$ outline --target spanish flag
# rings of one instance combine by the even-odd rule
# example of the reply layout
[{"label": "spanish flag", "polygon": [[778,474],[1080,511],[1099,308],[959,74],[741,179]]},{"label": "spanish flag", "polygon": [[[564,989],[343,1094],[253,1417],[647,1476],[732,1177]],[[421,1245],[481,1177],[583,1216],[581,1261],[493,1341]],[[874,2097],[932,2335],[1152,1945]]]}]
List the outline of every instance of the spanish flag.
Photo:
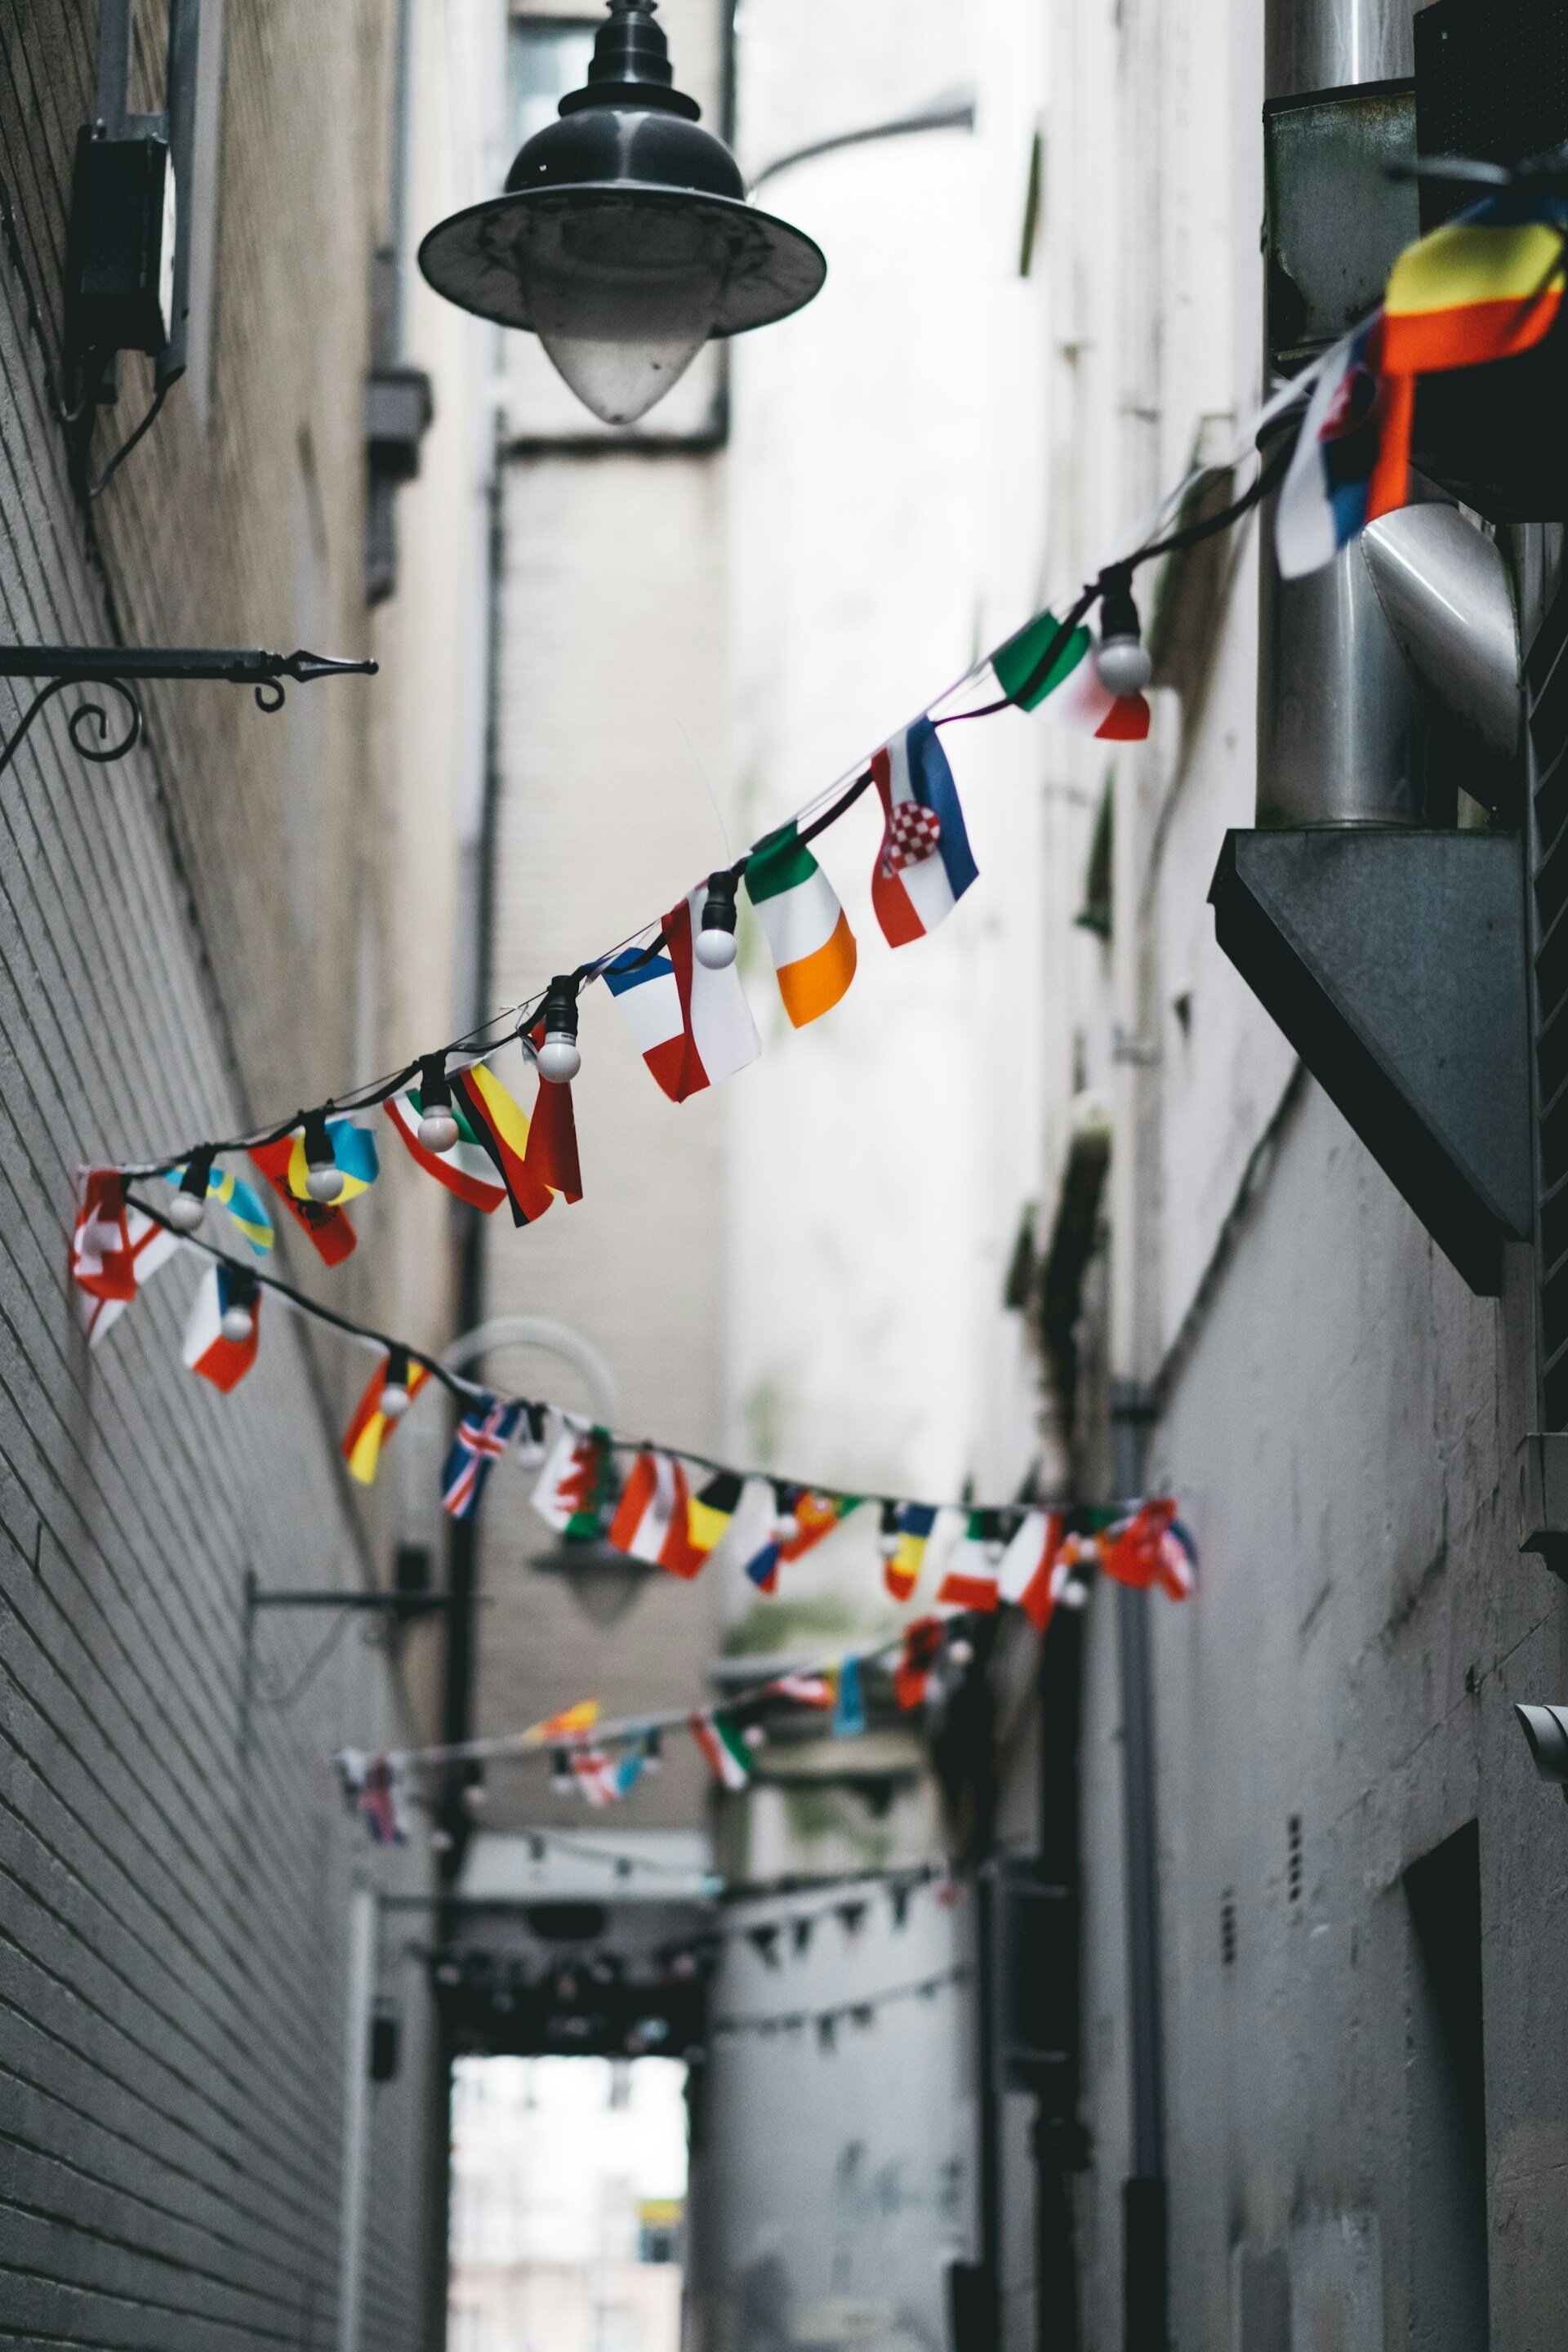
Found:
[{"label": "spanish flag", "polygon": [[[382,1398],[391,1360],[390,1355],[382,1359],[365,1391],[342,1441],[342,1451],[351,1475],[357,1481],[369,1486],[375,1478],[382,1445],[396,1428],[396,1421],[386,1416],[382,1408]],[[408,1396],[413,1398],[427,1376],[425,1365],[410,1360],[407,1370],[406,1385]]]}]

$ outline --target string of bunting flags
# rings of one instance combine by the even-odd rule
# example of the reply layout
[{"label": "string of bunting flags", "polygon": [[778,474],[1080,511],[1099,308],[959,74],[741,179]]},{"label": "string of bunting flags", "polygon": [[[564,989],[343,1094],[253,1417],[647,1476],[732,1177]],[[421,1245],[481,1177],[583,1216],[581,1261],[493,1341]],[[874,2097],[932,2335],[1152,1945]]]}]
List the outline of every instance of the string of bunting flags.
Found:
[{"label": "string of bunting flags", "polygon": [[801,2033],[809,2026],[815,2027],[819,2051],[826,2055],[835,2053],[839,2028],[847,2025],[858,2031],[869,2030],[881,2009],[910,2000],[933,2000],[942,1990],[967,1982],[973,1971],[961,1964],[914,1980],[887,1988],[823,2009],[728,2015],[715,2018],[712,2031],[721,2036],[754,2033],[766,2037]]},{"label": "string of bunting flags", "polygon": [[[583,1193],[570,1084],[579,1073],[578,995],[596,980],[613,995],[656,1082],[677,1102],[723,1080],[758,1057],[762,1042],[735,965],[738,895],[742,887],[767,942],[785,1012],[795,1027],[816,1021],[839,1002],[856,975],[858,950],[838,898],[810,845],[874,788],[883,817],[871,887],[878,927],[895,950],[930,934],[952,912],[978,874],[941,729],[1010,709],[1045,714],[1106,740],[1133,741],[1148,735],[1150,668],[1131,584],[1136,568],[1228,528],[1279,483],[1276,541],[1281,572],[1293,578],[1325,564],[1369,521],[1406,501],[1415,383],[1421,375],[1520,356],[1552,330],[1562,304],[1568,194],[1530,168],[1398,257],[1379,310],[1271,394],[1237,446],[1260,451],[1306,406],[1295,436],[1262,462],[1251,486],[1219,513],[1181,522],[1210,467],[1194,468],[1063,613],[1042,610],[845,776],[631,937],[461,1036],[368,1085],[258,1130],[138,1161],[104,1162],[81,1171],[72,1257],[89,1340],[96,1346],[166,1255],[166,1244],[126,1202],[127,1181],[163,1177],[175,1188],[166,1223],[189,1235],[216,1202],[258,1256],[274,1246],[273,1218],[257,1188],[220,1160],[244,1153],[327,1265],[340,1265],[356,1246],[345,1205],[378,1179],[376,1137],[353,1116],[382,1108],[416,1162],[457,1197],[487,1214],[506,1204],[520,1227]],[[254,1358],[249,1339],[243,1361],[212,1340],[194,1367],[233,1386]],[[527,1111],[491,1062],[515,1038],[534,1090]],[[217,1324],[252,1295],[232,1273],[208,1297]]]}]

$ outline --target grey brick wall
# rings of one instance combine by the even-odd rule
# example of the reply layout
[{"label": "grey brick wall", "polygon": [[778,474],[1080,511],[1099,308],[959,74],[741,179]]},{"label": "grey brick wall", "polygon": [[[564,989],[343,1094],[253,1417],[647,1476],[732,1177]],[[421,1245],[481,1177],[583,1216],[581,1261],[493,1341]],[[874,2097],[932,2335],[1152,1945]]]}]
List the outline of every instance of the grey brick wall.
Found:
[{"label": "grey brick wall", "polygon": [[[65,1274],[72,1170],[82,1160],[215,1131],[320,1092],[348,1075],[355,1023],[353,901],[374,888],[378,785],[362,751],[366,688],[320,688],[269,720],[233,688],[166,688],[149,698],[149,748],[115,769],[87,769],[70,750],[57,705],[0,785],[0,2342],[172,2347],[330,2343],[335,2317],[344,1925],[360,1846],[324,1764],[336,1744],[392,1738],[408,1721],[399,1665],[349,1621],[323,1660],[324,1619],[261,1621],[247,1708],[241,1585],[247,1564],[268,1583],[356,1583],[381,1549],[346,1495],[334,1437],[365,1361],[268,1307],[260,1363],[227,1400],[183,1370],[177,1346],[195,1266],[171,1265],[89,1360]],[[359,400],[384,113],[386,7],[229,1],[214,408],[204,440],[182,391],[89,516],[72,496],[52,399],[71,143],[91,108],[97,7],[0,5],[0,155],[22,268],[0,255],[0,630],[16,638],[294,644],[308,627],[334,650],[361,649]],[[420,2329],[424,1990],[397,1937],[387,1937],[383,1979],[404,2000],[404,2071],[375,2100],[366,2345],[411,2345]],[[373,1307],[389,1279],[375,1244],[392,1220],[373,1197],[335,1300]],[[145,402],[144,366],[133,361],[93,450],[99,466]],[[424,1883],[418,1853],[382,1868],[382,1885]]]}]

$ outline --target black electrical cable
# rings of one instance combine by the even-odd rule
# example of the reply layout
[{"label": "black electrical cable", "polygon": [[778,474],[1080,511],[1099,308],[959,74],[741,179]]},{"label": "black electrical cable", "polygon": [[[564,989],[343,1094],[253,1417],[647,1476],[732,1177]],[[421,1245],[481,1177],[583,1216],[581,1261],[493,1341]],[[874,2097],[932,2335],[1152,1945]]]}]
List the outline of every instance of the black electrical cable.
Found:
[{"label": "black electrical cable", "polygon": [[117,470],[152,427],[164,404],[171,383],[166,382],[159,385],[150,404],[139,424],[115,452],[96,482],[89,485],[87,493],[89,501],[96,500],[101,494]]}]

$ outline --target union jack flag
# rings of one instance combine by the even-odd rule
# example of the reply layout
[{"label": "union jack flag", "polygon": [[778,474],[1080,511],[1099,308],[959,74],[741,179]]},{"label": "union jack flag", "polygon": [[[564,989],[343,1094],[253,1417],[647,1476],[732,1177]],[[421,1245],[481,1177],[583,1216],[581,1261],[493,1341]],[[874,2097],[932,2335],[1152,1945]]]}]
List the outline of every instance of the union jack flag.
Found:
[{"label": "union jack flag", "polygon": [[521,1402],[506,1403],[490,1396],[472,1405],[457,1429],[444,1466],[442,1501],[446,1512],[457,1518],[470,1518],[477,1509],[492,1465],[504,1454],[525,1410]]}]

